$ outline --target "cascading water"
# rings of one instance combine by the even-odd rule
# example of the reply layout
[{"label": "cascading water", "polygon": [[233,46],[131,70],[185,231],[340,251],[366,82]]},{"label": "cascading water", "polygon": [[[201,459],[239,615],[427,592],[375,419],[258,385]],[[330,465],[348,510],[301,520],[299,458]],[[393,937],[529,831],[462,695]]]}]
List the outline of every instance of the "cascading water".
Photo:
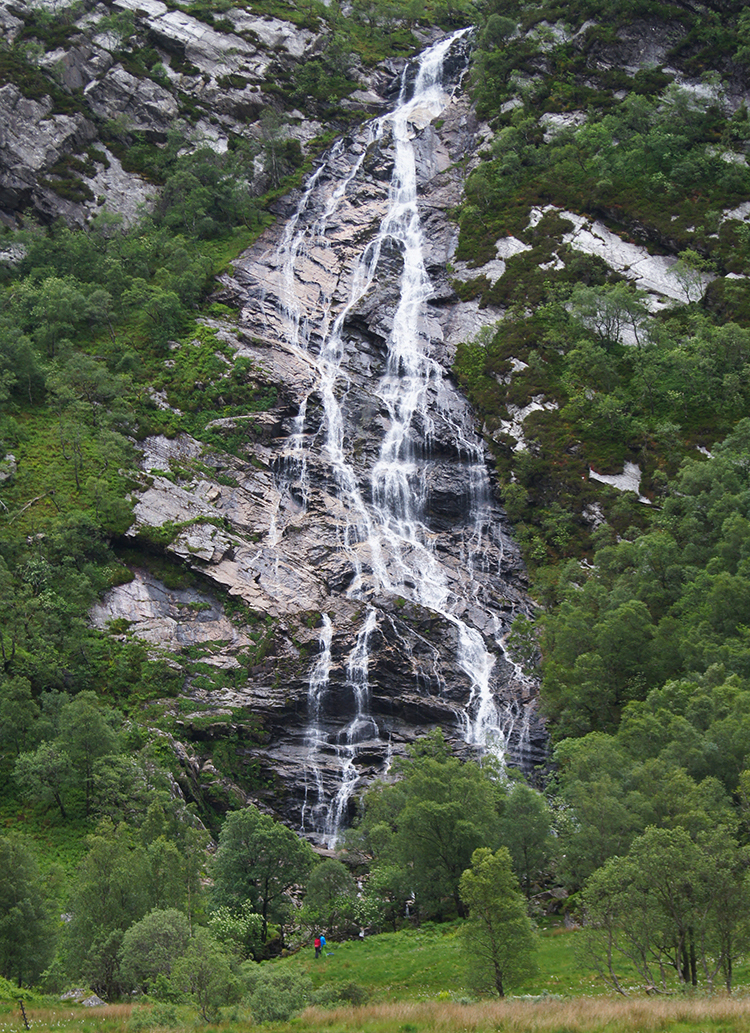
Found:
[{"label": "cascading water", "polygon": [[[325,742],[320,723],[322,697],[328,686],[332,660],[331,649],[333,626],[329,616],[325,613],[322,618],[322,627],[320,635],[321,653],[310,671],[308,694],[308,710],[309,720],[305,740],[306,752],[312,757],[316,756]],[[305,783],[304,802],[302,808],[302,823],[303,829],[308,823],[314,828],[326,825],[324,790],[319,766],[310,764],[305,767]]]},{"label": "cascading water", "polygon": [[[301,399],[275,471],[279,501],[269,525],[266,546],[277,558],[285,552],[285,529],[302,520],[313,526],[321,509],[335,519],[335,542],[325,542],[340,555],[335,574],[359,627],[349,631],[349,649],[336,652],[337,622],[325,611],[320,622],[318,653],[308,678],[307,724],[299,760],[304,772],[301,830],[334,846],[365,766],[371,775],[391,761],[392,732],[372,714],[371,669],[389,629],[398,636],[398,607],[436,615],[452,633],[455,665],[467,682],[464,704],[449,705],[465,744],[501,757],[509,750],[521,755],[529,711],[498,693],[497,655],[508,668],[503,641],[509,626],[508,606],[493,605],[491,584],[502,576],[505,549],[498,508],[491,494],[484,449],[433,351],[435,323],[428,310],[435,290],[426,266],[426,247],[419,208],[417,142],[421,134],[452,100],[442,78],[447,55],[466,46],[468,30],[463,30],[429,48],[403,75],[394,112],[372,121],[356,144],[336,145],[310,179],[276,249],[271,301],[263,302],[268,331],[312,369],[311,387]],[[352,341],[352,328],[372,292],[381,288],[385,268],[395,288],[381,355],[373,364],[367,403],[374,414],[369,437],[379,441],[366,461],[357,457],[351,429],[360,417],[352,412],[353,380],[349,364],[354,348],[360,367],[364,359]],[[349,213],[349,193],[362,181],[374,153],[393,154],[389,188],[372,203],[377,214],[368,233],[341,233]],[[433,516],[439,491],[436,440],[444,453],[449,449],[465,501],[461,516],[447,532]],[[416,636],[407,649],[429,659],[435,651],[427,636]],[[459,538],[457,555],[447,555],[446,535]]]},{"label": "cascading water", "polygon": [[359,778],[354,762],[359,749],[364,742],[378,738],[379,732],[377,724],[370,715],[368,706],[369,682],[368,674],[369,654],[369,639],[377,624],[375,609],[369,608],[364,624],[357,637],[356,644],[348,660],[346,668],[347,674],[346,684],[351,690],[354,702],[354,715],[339,737],[338,751],[342,761],[340,786],[327,811],[325,830],[329,843],[335,843],[350,798]]}]

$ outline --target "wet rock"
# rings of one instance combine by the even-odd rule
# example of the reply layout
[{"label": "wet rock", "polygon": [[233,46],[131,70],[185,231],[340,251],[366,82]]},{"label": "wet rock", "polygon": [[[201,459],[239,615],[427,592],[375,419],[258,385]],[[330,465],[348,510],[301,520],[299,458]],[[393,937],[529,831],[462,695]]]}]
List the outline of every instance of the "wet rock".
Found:
[{"label": "wet rock", "polygon": [[[143,443],[143,475],[132,534],[153,542],[201,577],[204,589],[174,591],[144,570],[108,594],[92,616],[99,626],[121,621],[147,642],[175,652],[203,642],[225,642],[211,661],[227,680],[200,697],[218,716],[208,727],[184,718],[186,736],[219,737],[233,708],[251,707],[266,731],[262,750],[247,744],[285,791],[272,801],[292,824],[319,832],[331,816],[323,813],[341,788],[348,738],[354,739],[357,787],[381,772],[415,737],[439,723],[467,756],[477,747],[468,725],[478,681],[469,656],[472,646],[486,650],[491,659],[483,673],[492,699],[504,707],[506,747],[516,763],[533,764],[544,756],[544,735],[532,706],[535,688],[507,657],[503,644],[515,613],[529,611],[523,566],[487,472],[489,459],[475,433],[474,417],[449,376],[455,346],[497,318],[498,311],[458,302],[446,268],[455,253],[458,229],[445,213],[460,201],[464,172],[477,162],[483,133],[464,96],[448,93],[439,121],[421,104],[409,116],[428,287],[416,330],[430,373],[399,446],[414,467],[405,490],[419,519],[399,521],[388,515],[389,471],[382,447],[399,419],[394,383],[411,375],[405,363],[388,359],[388,342],[406,315],[397,308],[408,254],[398,233],[378,238],[390,204],[397,148],[391,124],[353,131],[326,158],[318,178],[275,205],[278,220],[235,265],[219,296],[240,308],[240,328],[211,323],[239,354],[252,358],[279,396],[268,413],[215,420],[212,430],[249,428],[242,459],[220,457],[189,438],[151,438]],[[308,30],[238,9],[221,12],[232,28],[226,32],[156,0],[115,0],[157,49],[166,69],[161,84],[137,78],[115,60],[116,42],[94,28],[41,57],[40,67],[70,93],[80,90],[98,120],[120,119],[159,143],[178,117],[180,91],[212,113],[197,124],[218,152],[226,149],[230,134],[256,136],[259,129],[245,126],[269,105],[262,84],[274,71],[319,52],[325,40]],[[82,224],[96,204],[67,201],[45,182],[54,164],[98,139],[94,119],[55,114],[49,99],[28,100],[13,86],[0,87],[0,210],[9,219],[21,209]],[[683,27],[646,20],[618,30],[616,42],[592,41],[583,29],[573,40],[596,68],[657,66],[684,37]],[[154,192],[108,153],[85,185],[129,220]],[[219,588],[273,621],[265,655],[247,663],[237,684],[238,656],[251,640],[225,618]],[[400,93],[402,60],[371,71],[352,70],[362,85],[349,104],[380,111]],[[360,296],[351,300],[364,246],[378,239],[371,280]],[[183,760],[194,786],[203,777],[218,787],[222,781],[215,769],[185,748]],[[11,42],[23,21],[0,2],[0,27]],[[290,131],[304,143],[321,128],[295,115]],[[459,75],[468,38],[451,52],[447,68]],[[431,602],[416,582],[432,577],[431,563],[440,567]],[[296,234],[306,234],[291,270],[285,260]],[[194,479],[166,477],[173,465],[195,467]],[[568,243],[590,249],[584,226],[578,224]],[[368,654],[362,671],[355,664],[369,621]],[[314,670],[328,648],[325,677],[316,693]],[[338,320],[343,326],[335,354],[324,354]],[[12,456],[0,464],[0,481],[13,475]],[[367,694],[366,718],[361,716],[360,689]],[[332,623],[331,642],[325,646],[326,619]]]},{"label": "wet rock", "polygon": [[[405,151],[391,123],[357,132],[335,146],[271,228],[223,275],[220,297],[240,310],[239,328],[210,323],[227,344],[262,368],[263,381],[276,387],[278,404],[267,413],[254,415],[243,458],[223,460],[226,485],[211,476],[212,451],[185,437],[144,441],[144,483],[136,501],[134,534],[148,537],[149,528],[172,528],[168,552],[272,622],[262,653],[240,676],[227,665],[226,685],[203,694],[216,720],[183,722],[184,735],[193,742],[243,727],[231,715],[232,708],[249,708],[263,730],[263,741],[246,745],[275,786],[270,802],[292,826],[328,843],[354,806],[354,796],[417,736],[439,724],[464,757],[485,749],[506,749],[517,764],[532,765],[544,757],[544,732],[534,710],[535,687],[505,656],[504,640],[515,614],[529,612],[525,573],[489,476],[490,458],[476,432],[473,415],[449,375],[454,346],[466,323],[451,288],[439,279],[455,248],[455,227],[445,216],[460,196],[459,152],[471,143],[465,102],[446,96],[447,112],[439,127],[421,101],[410,111],[406,128],[421,195],[407,204],[403,222],[393,217],[393,171]],[[105,600],[111,615],[143,604],[142,635],[168,643],[198,640],[208,627],[194,617],[179,631],[172,624],[185,602],[141,580]],[[419,242],[406,230],[417,210],[425,228]],[[411,344],[400,352],[394,343],[406,323]],[[215,428],[241,425],[241,417],[216,420]],[[210,620],[220,627],[221,609],[211,601]],[[163,475],[173,467],[182,470],[179,483]],[[237,648],[229,635],[226,665]],[[409,296],[413,276],[422,293]],[[491,721],[480,718],[479,698]]]}]

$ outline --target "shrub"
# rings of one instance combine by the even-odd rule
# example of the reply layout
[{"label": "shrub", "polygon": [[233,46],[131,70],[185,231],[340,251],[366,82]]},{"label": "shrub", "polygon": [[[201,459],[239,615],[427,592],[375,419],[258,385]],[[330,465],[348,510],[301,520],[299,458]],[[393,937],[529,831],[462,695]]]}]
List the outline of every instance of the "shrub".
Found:
[{"label": "shrub", "polygon": [[367,989],[355,981],[351,981],[341,984],[334,984],[322,987],[314,994],[314,1003],[319,1006],[326,1007],[333,1007],[343,1003],[359,1006],[367,1003],[369,996]]},{"label": "shrub", "polygon": [[262,967],[256,977],[250,1003],[254,1022],[285,1022],[313,1001],[312,983],[307,975],[284,969]]},{"label": "shrub", "polygon": [[160,974],[169,977],[175,961],[185,953],[190,937],[189,924],[186,916],[176,909],[154,910],[126,931],[121,952],[121,969],[124,982],[132,987],[148,988]]},{"label": "shrub", "polygon": [[176,1007],[171,1004],[158,1004],[149,1009],[134,1010],[127,1024],[127,1033],[141,1033],[146,1030],[159,1029],[177,1029],[183,1024]]}]

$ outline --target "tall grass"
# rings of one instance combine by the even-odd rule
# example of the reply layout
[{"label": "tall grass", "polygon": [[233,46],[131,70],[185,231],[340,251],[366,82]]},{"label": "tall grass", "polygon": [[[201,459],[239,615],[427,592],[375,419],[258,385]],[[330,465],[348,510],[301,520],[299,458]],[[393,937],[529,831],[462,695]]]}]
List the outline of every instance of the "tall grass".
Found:
[{"label": "tall grass", "polygon": [[[170,1023],[170,1030],[202,1030],[206,1033],[248,1033],[261,1030],[271,1033],[750,1033],[750,997],[744,996],[622,998],[610,996],[560,998],[546,997],[514,998],[467,1003],[449,999],[447,992],[444,998],[425,1001],[381,1001],[357,1007],[345,1006],[334,1008],[310,1007],[287,1023],[257,1025],[243,1009],[225,1009],[223,1019],[207,1027],[192,1008],[180,1007],[177,1024]],[[150,1007],[122,1004],[87,1010],[79,1006],[27,1007],[26,1012],[34,1033],[128,1033],[128,1029],[161,1033],[156,1013],[152,1027],[148,1021]],[[0,1033],[21,1033],[23,1027],[19,1006],[7,1004],[0,1008]]]},{"label": "tall grass", "polygon": [[[24,1008],[31,1030],[41,1033],[48,1031],[70,1030],[79,1033],[124,1033],[133,1011],[133,1004],[116,1004],[93,1008],[83,1008],[79,1005],[36,1006],[27,1003]],[[16,1003],[4,1003],[0,1009],[0,1031],[22,1031],[24,1028],[20,1005]]]},{"label": "tall grass", "polygon": [[362,1033],[481,1033],[485,1031],[508,1033],[618,1033],[660,1033],[667,1030],[702,1030],[711,1029],[744,1033],[750,1029],[750,1002],[747,998],[659,999],[616,999],[604,997],[588,998],[581,997],[568,1000],[512,1000],[464,1004],[448,1001],[378,1003],[357,1008],[340,1008],[333,1010],[308,1008],[297,1021],[294,1028],[300,1031],[334,1030],[340,1033],[350,1030]]}]

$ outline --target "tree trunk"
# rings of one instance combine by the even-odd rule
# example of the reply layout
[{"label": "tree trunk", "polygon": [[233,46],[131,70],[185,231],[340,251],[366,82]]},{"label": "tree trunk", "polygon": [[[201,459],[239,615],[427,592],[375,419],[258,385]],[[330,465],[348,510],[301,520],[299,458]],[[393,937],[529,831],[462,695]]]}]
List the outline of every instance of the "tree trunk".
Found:
[{"label": "tree trunk", "polygon": [[498,995],[500,998],[504,998],[504,992],[502,975],[502,971],[496,962],[494,966],[495,974],[495,984]]},{"label": "tree trunk", "polygon": [[264,944],[267,938],[268,921],[267,917],[268,913],[268,879],[266,878],[264,885],[263,897],[262,916],[262,938]]}]

